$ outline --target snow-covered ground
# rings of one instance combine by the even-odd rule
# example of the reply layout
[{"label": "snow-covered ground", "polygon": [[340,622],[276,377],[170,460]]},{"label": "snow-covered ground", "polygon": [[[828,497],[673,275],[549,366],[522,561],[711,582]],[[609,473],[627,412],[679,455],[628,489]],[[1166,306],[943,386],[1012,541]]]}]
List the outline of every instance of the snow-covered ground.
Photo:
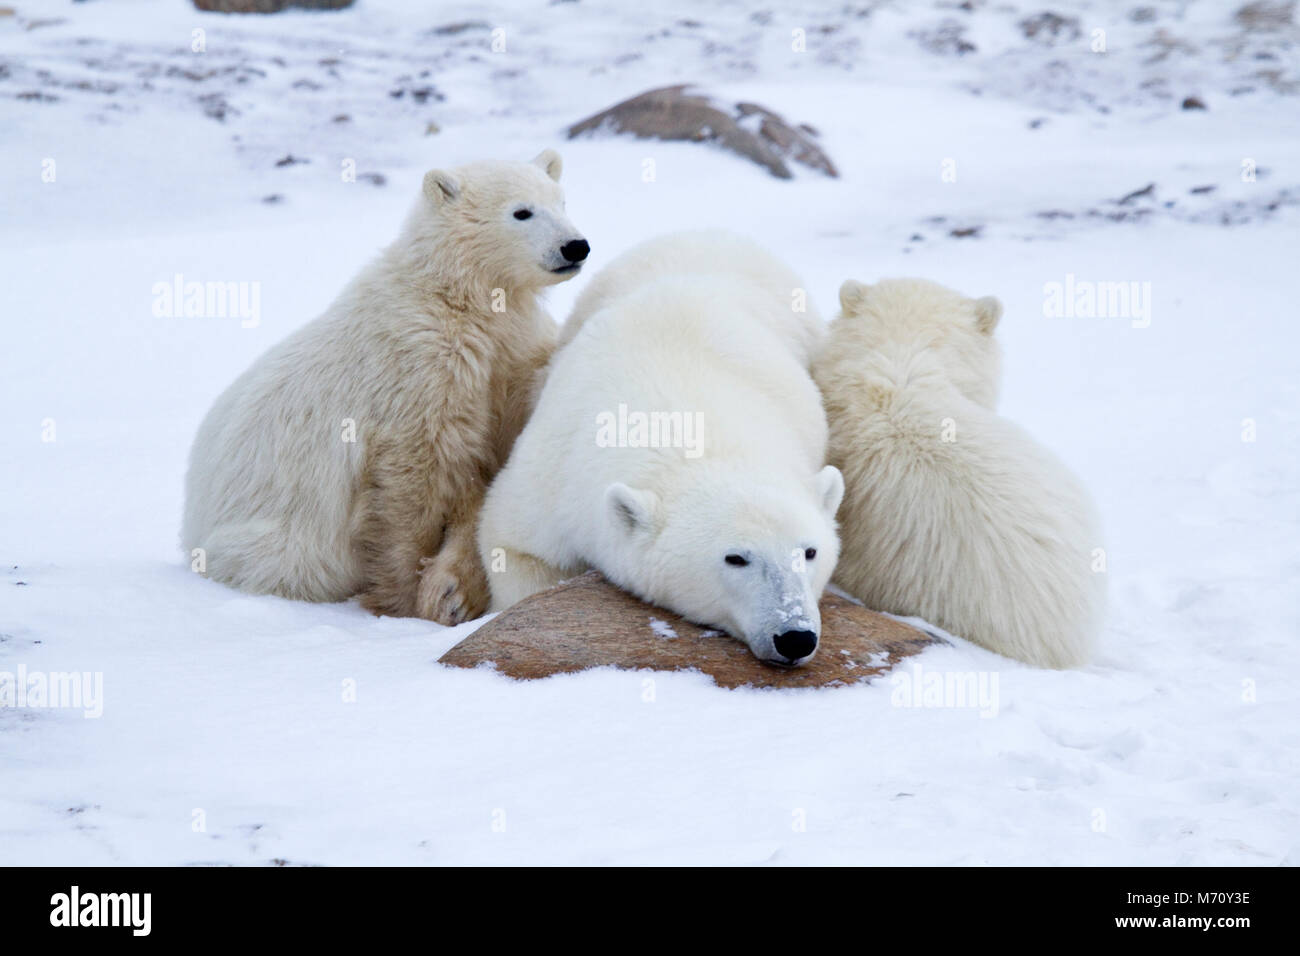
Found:
[{"label": "snow-covered ground", "polygon": [[[184,0],[9,0],[0,38],[0,672],[102,674],[101,717],[66,708],[0,707],[0,859],[8,863],[903,863],[1268,864],[1300,862],[1300,337],[1295,289],[1300,217],[1299,33],[1285,11],[1234,17],[1235,1],[1063,4],[1028,38],[1033,3],[732,2],[439,4],[365,0],[343,13],[234,17],[195,13]],[[600,671],[530,683],[439,667],[435,659],[470,631],[237,593],[192,574],[177,547],[183,469],[191,435],[216,393],[265,348],[319,312],[360,265],[392,237],[425,169],[478,157],[527,158],[550,144],[564,152],[569,213],[592,242],[594,269],[640,238],[689,225],[724,225],[755,236],[795,265],[827,314],[841,280],[917,274],[1006,303],[1004,408],[1082,474],[1106,518],[1110,613],[1097,662],[1075,673],[1034,671],[961,642],[916,657],[925,673],[982,675],[997,707],[907,707],[894,681],[826,691],[723,691],[701,676]],[[566,125],[651,86],[691,81],[722,97],[751,99],[816,128],[843,176],[833,181],[803,169],[789,182],[713,148],[605,138],[563,142]],[[185,280],[257,283],[258,320],[156,316],[154,286]],[[1045,285],[1070,282],[1150,282],[1150,316],[1049,318]],[[585,279],[551,294],[561,318]]]}]

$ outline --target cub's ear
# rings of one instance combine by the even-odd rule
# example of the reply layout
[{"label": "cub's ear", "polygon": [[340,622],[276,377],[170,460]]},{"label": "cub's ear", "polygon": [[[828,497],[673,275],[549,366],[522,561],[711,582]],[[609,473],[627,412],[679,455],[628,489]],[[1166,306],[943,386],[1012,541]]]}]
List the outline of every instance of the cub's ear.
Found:
[{"label": "cub's ear", "polygon": [[615,482],[606,489],[605,498],[606,507],[615,525],[625,532],[648,531],[653,528],[658,510],[658,498],[653,491],[633,489],[624,484]]},{"label": "cub's ear", "polygon": [[423,191],[426,197],[436,205],[455,200],[460,195],[460,185],[457,179],[450,173],[440,170],[431,170],[425,174],[423,182]]},{"label": "cub's ear", "polygon": [[994,296],[986,296],[975,300],[976,328],[984,334],[992,334],[998,323],[1003,313],[1003,307],[1000,301]]},{"label": "cub's ear", "polygon": [[827,465],[816,475],[816,489],[825,513],[833,520],[837,512],[845,491],[845,487],[842,474],[837,467]]},{"label": "cub's ear", "polygon": [[532,160],[533,164],[541,168],[553,180],[558,182],[561,177],[563,165],[560,155],[554,149],[545,149]]},{"label": "cub's ear", "polygon": [[866,300],[869,290],[869,286],[855,280],[850,279],[845,281],[841,286],[839,292],[839,298],[843,314],[850,315],[857,311]]}]

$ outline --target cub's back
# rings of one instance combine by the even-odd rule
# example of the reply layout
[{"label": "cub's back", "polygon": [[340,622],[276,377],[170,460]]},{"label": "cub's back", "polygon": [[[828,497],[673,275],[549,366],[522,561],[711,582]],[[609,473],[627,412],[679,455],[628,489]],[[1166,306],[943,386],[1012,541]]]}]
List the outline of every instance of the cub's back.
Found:
[{"label": "cub's back", "polygon": [[1090,549],[1099,545],[1094,509],[1085,491],[1063,463],[1018,426],[956,393],[905,389],[876,403],[828,403],[830,434],[828,461],[844,472],[846,492],[839,514],[843,548],[836,583],[874,608],[918,615],[995,650],[1041,666],[1071,666],[1084,660],[1098,625],[1104,589],[1101,576],[1089,573]]}]

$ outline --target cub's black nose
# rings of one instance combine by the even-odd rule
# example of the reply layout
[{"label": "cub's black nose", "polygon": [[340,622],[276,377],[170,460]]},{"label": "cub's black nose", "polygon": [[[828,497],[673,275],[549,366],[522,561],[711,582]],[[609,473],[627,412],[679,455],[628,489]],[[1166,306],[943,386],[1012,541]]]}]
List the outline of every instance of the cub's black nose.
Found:
[{"label": "cub's black nose", "polygon": [[569,241],[562,246],[560,250],[565,260],[571,263],[576,263],[584,261],[588,256],[590,249],[588,242],[582,239],[578,239]]},{"label": "cub's black nose", "polygon": [[785,632],[774,637],[775,650],[784,657],[791,661],[799,660],[813,653],[817,646],[818,639],[816,634],[810,631],[800,630]]}]

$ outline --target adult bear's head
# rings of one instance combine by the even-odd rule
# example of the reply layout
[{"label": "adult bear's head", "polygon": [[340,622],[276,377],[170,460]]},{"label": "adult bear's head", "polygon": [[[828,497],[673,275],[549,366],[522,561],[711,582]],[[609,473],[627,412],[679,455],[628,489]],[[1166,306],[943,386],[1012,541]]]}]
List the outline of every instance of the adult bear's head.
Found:
[{"label": "adult bear's head", "polygon": [[822,633],[818,602],[838,560],[839,544],[834,518],[845,488],[839,470],[828,466],[815,474],[786,480],[752,476],[738,480],[711,475],[695,481],[667,501],[653,492],[615,483],[606,490],[607,517],[620,559],[605,570],[617,583],[645,599],[700,624],[715,626],[745,642],[760,661],[787,666],[805,663],[815,654]]}]

